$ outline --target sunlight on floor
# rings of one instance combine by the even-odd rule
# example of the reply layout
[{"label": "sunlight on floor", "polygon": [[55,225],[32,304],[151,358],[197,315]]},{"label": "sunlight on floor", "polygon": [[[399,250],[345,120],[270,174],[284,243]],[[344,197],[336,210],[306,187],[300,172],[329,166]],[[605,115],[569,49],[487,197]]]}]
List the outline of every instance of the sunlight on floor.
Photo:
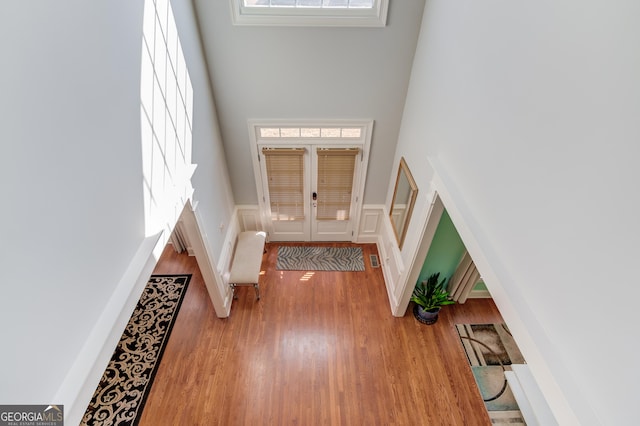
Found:
[{"label": "sunlight on floor", "polygon": [[300,279],[300,281],[309,281],[315,274],[315,272],[309,271],[308,270]]}]

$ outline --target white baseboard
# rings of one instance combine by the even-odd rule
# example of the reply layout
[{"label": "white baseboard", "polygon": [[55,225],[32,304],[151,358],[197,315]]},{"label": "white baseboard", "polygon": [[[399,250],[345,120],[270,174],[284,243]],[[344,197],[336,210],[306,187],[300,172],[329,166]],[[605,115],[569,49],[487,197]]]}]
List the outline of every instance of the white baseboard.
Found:
[{"label": "white baseboard", "polygon": [[472,290],[469,294],[467,298],[490,298],[492,297],[488,290]]}]

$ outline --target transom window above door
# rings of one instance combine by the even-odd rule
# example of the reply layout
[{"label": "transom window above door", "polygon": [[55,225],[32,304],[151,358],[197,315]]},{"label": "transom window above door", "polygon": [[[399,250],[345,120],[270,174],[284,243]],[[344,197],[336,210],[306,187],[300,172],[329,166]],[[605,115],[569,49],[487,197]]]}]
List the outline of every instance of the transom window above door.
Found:
[{"label": "transom window above door", "polygon": [[340,26],[381,27],[386,25],[386,18],[388,7],[388,0],[231,0],[233,23],[237,25],[269,25],[292,26]]},{"label": "transom window above door", "polygon": [[331,139],[342,138],[349,139],[353,138],[357,139],[361,138],[363,129],[359,127],[258,127],[259,138],[270,139],[302,138],[319,139]]},{"label": "transom window above door", "polygon": [[366,145],[371,138],[372,122],[368,120],[297,121],[267,120],[249,120],[249,125],[251,137],[256,143],[277,144],[299,144],[301,140],[316,144],[343,145],[347,144]]}]

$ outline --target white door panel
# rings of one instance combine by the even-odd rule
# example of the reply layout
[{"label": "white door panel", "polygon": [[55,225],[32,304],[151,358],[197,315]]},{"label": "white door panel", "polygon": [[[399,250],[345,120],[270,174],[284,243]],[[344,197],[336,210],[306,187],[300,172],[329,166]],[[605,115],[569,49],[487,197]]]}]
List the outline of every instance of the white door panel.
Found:
[{"label": "white door panel", "polygon": [[314,221],[315,226],[313,230],[313,241],[350,241],[352,236],[351,233],[352,225],[351,227],[352,220],[346,221]]},{"label": "white door panel", "polygon": [[302,220],[281,221],[272,221],[272,229],[270,233],[272,241],[307,241],[309,237],[308,226],[308,221]]}]

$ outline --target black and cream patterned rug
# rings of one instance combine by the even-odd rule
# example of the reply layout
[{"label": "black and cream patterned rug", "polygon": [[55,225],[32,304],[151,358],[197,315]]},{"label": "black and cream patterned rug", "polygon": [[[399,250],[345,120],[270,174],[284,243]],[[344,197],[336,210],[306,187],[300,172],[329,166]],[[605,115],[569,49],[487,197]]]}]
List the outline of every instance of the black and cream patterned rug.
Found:
[{"label": "black and cream patterned rug", "polygon": [[364,271],[365,269],[363,254],[361,247],[332,247],[310,246],[279,246],[277,259],[276,270],[283,270],[322,271]]},{"label": "black and cream patterned rug", "polygon": [[191,278],[191,273],[182,275],[152,275],[147,284],[86,411],[80,425],[137,425],[170,334]]}]

